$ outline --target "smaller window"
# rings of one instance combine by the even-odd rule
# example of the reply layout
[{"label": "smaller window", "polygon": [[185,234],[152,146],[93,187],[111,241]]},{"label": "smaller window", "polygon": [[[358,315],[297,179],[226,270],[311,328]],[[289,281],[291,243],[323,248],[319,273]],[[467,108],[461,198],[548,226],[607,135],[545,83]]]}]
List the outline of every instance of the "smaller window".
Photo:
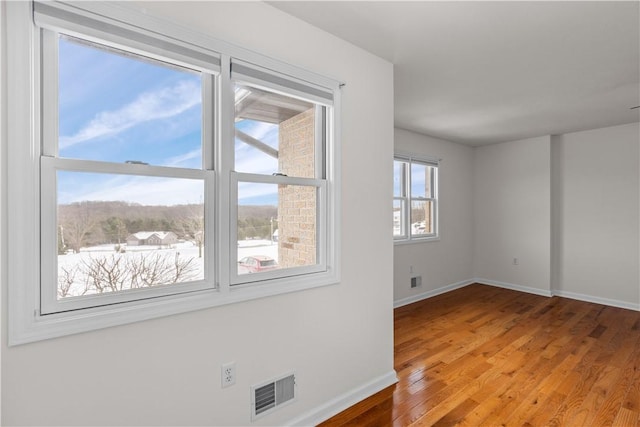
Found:
[{"label": "smaller window", "polygon": [[414,241],[438,238],[437,209],[437,186],[438,162],[417,159],[410,157],[395,157],[394,162],[393,233],[395,241]]},{"label": "smaller window", "polygon": [[327,272],[325,249],[327,242],[326,226],[327,216],[326,191],[327,187],[326,156],[329,106],[318,100],[304,99],[288,88],[278,90],[244,82],[251,79],[239,71],[233,72],[235,98],[235,118],[234,169],[232,175],[232,191],[235,201],[232,207],[232,237],[230,248],[231,260],[231,285],[247,284],[272,279]]}]

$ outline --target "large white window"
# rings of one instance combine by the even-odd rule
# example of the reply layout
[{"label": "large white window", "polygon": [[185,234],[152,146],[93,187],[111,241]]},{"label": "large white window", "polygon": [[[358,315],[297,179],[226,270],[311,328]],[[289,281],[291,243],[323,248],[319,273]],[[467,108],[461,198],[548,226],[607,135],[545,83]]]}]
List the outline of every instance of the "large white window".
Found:
[{"label": "large white window", "polygon": [[9,60],[14,64],[9,75],[9,97],[16,105],[9,118],[9,232],[13,250],[9,251],[10,307],[10,342],[14,344],[338,282],[339,278],[337,240],[339,233],[336,132],[339,83],[290,66],[108,4],[71,5],[34,2],[9,4]]},{"label": "large white window", "polygon": [[393,231],[395,242],[403,242],[431,240],[438,238],[438,161],[427,160],[408,156],[395,156],[394,161],[394,187],[393,210]]},{"label": "large white window", "polygon": [[41,35],[43,97],[41,170],[41,314],[47,314],[213,287],[210,247],[199,243],[212,240],[210,221],[204,214],[215,209],[208,194],[213,194],[214,174],[202,147],[212,145],[212,89],[217,64],[211,63],[208,70],[180,65],[170,58],[157,59],[101,43],[42,28]]}]

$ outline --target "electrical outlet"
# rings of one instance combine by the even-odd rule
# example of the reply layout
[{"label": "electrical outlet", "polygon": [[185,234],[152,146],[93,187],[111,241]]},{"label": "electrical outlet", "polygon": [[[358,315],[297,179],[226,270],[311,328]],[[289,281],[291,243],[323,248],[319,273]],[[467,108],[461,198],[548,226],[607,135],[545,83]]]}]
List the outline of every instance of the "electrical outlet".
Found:
[{"label": "electrical outlet", "polygon": [[235,362],[228,362],[230,363],[223,364],[221,368],[221,382],[222,388],[228,387],[235,384],[236,376],[236,369]]}]

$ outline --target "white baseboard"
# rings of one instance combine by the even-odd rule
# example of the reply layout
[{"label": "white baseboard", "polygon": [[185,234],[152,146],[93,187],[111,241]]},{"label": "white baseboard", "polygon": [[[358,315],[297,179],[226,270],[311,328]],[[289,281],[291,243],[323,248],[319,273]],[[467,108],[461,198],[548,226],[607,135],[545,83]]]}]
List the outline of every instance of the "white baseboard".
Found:
[{"label": "white baseboard", "polygon": [[631,302],[606,298],[560,290],[550,290],[535,288],[514,284],[481,278],[472,278],[474,279],[459,282],[439,288],[398,300],[394,301],[394,308],[396,308],[419,301],[476,283],[508,289],[534,294],[547,297],[556,296],[610,306],[638,311],[640,311],[640,302]]},{"label": "white baseboard", "polygon": [[416,302],[441,294],[470,285],[470,284],[474,283],[474,280],[465,280],[432,290],[422,293],[394,301],[393,307],[396,308]]},{"label": "white baseboard", "polygon": [[529,287],[521,285],[514,284],[492,280],[481,278],[474,278],[471,282],[482,284],[513,290],[534,294],[542,296],[549,297],[553,296],[550,290]]},{"label": "white baseboard", "polygon": [[624,301],[605,298],[589,295],[565,291],[559,290],[554,290],[552,295],[588,302],[604,305],[627,309],[638,311],[640,311],[640,303],[635,303]]},{"label": "white baseboard", "polygon": [[372,380],[335,398],[304,414],[285,424],[288,426],[314,426],[324,421],[387,387],[397,383],[398,380],[394,369],[386,374]]},{"label": "white baseboard", "polygon": [[535,294],[548,297],[556,296],[593,303],[610,306],[633,310],[640,311],[640,303],[636,303],[594,296],[590,295],[558,290],[545,290],[491,280],[480,278],[474,278],[473,282],[519,291]]}]

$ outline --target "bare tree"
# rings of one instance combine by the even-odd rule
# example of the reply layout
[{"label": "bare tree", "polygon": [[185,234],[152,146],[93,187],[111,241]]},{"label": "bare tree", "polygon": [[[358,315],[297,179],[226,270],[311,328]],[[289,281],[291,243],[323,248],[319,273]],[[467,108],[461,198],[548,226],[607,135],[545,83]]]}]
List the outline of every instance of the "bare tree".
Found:
[{"label": "bare tree", "polygon": [[202,258],[202,250],[204,243],[204,228],[205,224],[204,217],[204,205],[192,205],[190,208],[188,213],[177,220],[176,223],[180,233],[185,237],[195,242],[198,247],[199,258]]},{"label": "bare tree", "polygon": [[71,289],[73,285],[76,281],[76,277],[78,273],[78,269],[76,265],[76,267],[68,268],[62,267],[58,274],[58,288],[57,293],[59,298],[64,298],[68,296],[73,296]]},{"label": "bare tree", "polygon": [[112,254],[111,256],[96,257],[92,257],[83,262],[81,269],[91,287],[98,293],[102,293],[107,291],[116,292],[127,288],[125,282],[127,273],[124,264],[123,257]]},{"label": "bare tree", "polygon": [[181,258],[179,252],[166,254],[155,253],[124,256],[117,254],[111,254],[107,256],[94,256],[71,268],[62,267],[58,274],[58,294],[60,298],[90,294],[121,291],[131,289],[173,284],[192,280],[198,278],[198,268],[193,258]]},{"label": "bare tree", "polygon": [[131,288],[149,287],[164,284],[169,284],[188,281],[197,277],[197,267],[194,262],[193,258],[180,258],[179,252],[176,252],[172,259],[171,255],[165,255],[157,253],[139,257],[130,258],[127,266],[130,273]]},{"label": "bare tree", "polygon": [[64,230],[64,241],[75,253],[79,253],[81,247],[83,247],[88,236],[94,229],[97,223],[90,212],[87,202],[80,202],[70,205],[64,212],[59,221]]}]

